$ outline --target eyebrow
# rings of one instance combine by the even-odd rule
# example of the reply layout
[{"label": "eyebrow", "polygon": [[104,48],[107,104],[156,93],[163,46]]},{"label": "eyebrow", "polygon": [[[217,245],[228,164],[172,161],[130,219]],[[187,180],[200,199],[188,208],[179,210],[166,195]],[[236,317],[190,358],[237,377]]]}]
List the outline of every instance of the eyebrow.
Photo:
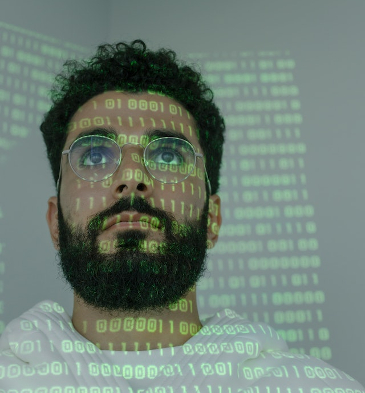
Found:
[{"label": "eyebrow", "polygon": [[[144,131],[143,135],[148,137],[149,140],[152,140],[152,138],[163,137],[173,137],[178,138],[184,140],[188,142],[194,146],[194,144],[184,135],[172,129],[159,129],[151,128]],[[113,127],[105,127],[107,128],[100,127],[96,127],[82,132],[77,136],[74,142],[79,139],[85,136],[89,136],[94,135],[109,137],[111,135],[115,136],[115,140],[117,140],[119,134],[117,132]]]}]

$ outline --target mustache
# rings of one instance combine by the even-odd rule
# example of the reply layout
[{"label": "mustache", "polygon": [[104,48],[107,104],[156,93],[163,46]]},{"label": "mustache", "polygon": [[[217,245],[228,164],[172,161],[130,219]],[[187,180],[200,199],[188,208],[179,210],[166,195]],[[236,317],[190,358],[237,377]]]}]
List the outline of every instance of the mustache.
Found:
[{"label": "mustache", "polygon": [[145,214],[158,219],[166,229],[170,228],[175,220],[174,216],[169,212],[160,209],[154,208],[143,198],[138,196],[126,196],[128,197],[123,197],[119,200],[113,205],[107,209],[103,211],[96,214],[90,221],[88,227],[90,232],[96,232],[100,230],[103,222],[107,219],[116,215],[121,214],[126,211],[134,211],[141,214]]}]

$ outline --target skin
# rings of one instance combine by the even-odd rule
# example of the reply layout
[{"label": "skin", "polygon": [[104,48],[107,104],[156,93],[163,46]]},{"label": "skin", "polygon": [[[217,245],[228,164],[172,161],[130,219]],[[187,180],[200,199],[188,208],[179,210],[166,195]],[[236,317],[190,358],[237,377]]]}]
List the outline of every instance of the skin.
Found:
[{"label": "skin", "polygon": [[[197,308],[196,283],[205,270],[206,249],[215,247],[222,221],[219,195],[211,195],[207,204],[203,161],[198,157],[194,172],[185,180],[176,184],[164,184],[152,178],[138,156],[143,158],[143,148],[138,145],[125,145],[122,149],[122,161],[115,173],[108,179],[98,182],[89,182],[78,177],[72,170],[66,157],[62,157],[62,178],[59,197],[49,197],[46,217],[53,243],[60,259],[60,267],[66,280],[74,291],[73,326],[80,334],[103,350],[147,350],[182,345],[202,327]],[[132,94],[114,91],[109,91],[89,99],[72,117],[63,151],[68,149],[81,132],[94,128],[93,122],[98,121],[117,130],[119,146],[128,142],[141,143],[144,147],[148,143],[143,136],[144,130],[172,128],[186,136],[197,153],[203,153],[196,132],[195,121],[180,104],[171,98],[153,93]],[[163,224],[163,228],[159,229],[149,225],[115,227],[104,231],[105,221],[124,212],[144,213],[149,221],[153,217]],[[131,109],[131,103],[138,102],[141,108]]]}]

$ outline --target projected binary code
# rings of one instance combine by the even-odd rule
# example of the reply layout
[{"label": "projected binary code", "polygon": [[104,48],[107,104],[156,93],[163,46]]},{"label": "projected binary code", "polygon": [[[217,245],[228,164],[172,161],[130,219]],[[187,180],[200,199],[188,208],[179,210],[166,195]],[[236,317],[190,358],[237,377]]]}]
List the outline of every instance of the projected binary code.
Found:
[{"label": "projected binary code", "polygon": [[[213,88],[218,106],[222,108],[228,129],[221,183],[223,188],[220,194],[225,205],[224,214],[225,221],[220,234],[220,240],[207,265],[213,276],[203,280],[199,287],[199,304],[207,316],[223,306],[244,311],[240,314],[255,321],[263,321],[281,327],[280,334],[300,352],[308,352],[308,348],[300,347],[299,343],[310,342],[310,354],[327,359],[331,358],[329,345],[324,345],[329,339],[328,329],[322,325],[324,294],[319,288],[318,271],[321,262],[315,251],[319,245],[315,236],[316,226],[313,220],[314,210],[308,201],[303,154],[306,148],[301,138],[301,123],[299,89],[294,83],[293,71],[296,63],[287,55],[273,52],[255,54],[243,53],[240,58],[227,61],[202,56],[200,60],[207,80]],[[2,24],[0,92],[3,119],[2,150],[6,152],[20,139],[28,137],[31,128],[35,129],[39,126],[41,115],[49,106],[46,93],[52,79],[52,75],[59,70],[61,59],[78,56],[83,52],[81,47],[74,51],[54,40],[47,40],[43,37],[21,32],[15,28]],[[220,254],[228,254],[229,258],[219,258]],[[205,297],[202,291],[214,292]],[[227,268],[230,274],[227,278]]]},{"label": "projected binary code", "polygon": [[209,315],[221,307],[236,309],[243,317],[256,321],[263,321],[274,326],[282,337],[289,343],[292,352],[305,353],[328,360],[332,355],[329,343],[330,333],[323,320],[323,307],[325,295],[320,286],[319,276],[321,261],[317,253],[318,247],[314,209],[309,200],[305,169],[306,146],[303,137],[301,107],[299,89],[294,80],[295,62],[288,52],[244,52],[233,54],[191,54],[190,57],[198,60],[206,78],[213,90],[217,104],[223,111],[228,131],[226,137],[220,195],[222,199],[224,220],[220,233],[220,241],[212,252],[208,267],[211,273],[199,285],[199,306]]},{"label": "projected binary code", "polygon": [[[0,21],[0,109],[1,123],[0,146],[0,166],[5,167],[10,152],[16,151],[17,145],[27,138],[31,138],[33,133],[37,132],[44,112],[49,109],[50,104],[47,93],[55,75],[59,70],[63,61],[70,57],[77,57],[86,53],[85,49],[74,44],[66,43],[4,23]],[[0,220],[6,220],[6,210],[4,204],[0,208]],[[6,305],[2,299],[0,311],[0,319]],[[6,264],[0,249],[0,263]],[[4,322],[0,320],[0,334],[3,330]],[[3,282],[0,276],[0,291],[2,295]],[[2,243],[3,249],[6,243]],[[0,203],[4,203],[3,199]]]},{"label": "projected binary code", "polygon": [[[75,299],[72,320],[62,305],[50,300],[43,300],[8,324],[0,339],[0,393],[41,393],[182,392],[212,393],[253,392],[262,393],[299,392],[361,392],[359,385],[347,374],[307,354],[330,359],[329,332],[323,323],[322,308],[325,298],[319,284],[320,259],[317,254],[316,226],[306,187],[299,95],[293,80],[294,63],[288,53],[241,53],[235,56],[201,56],[200,61],[225,115],[228,128],[221,192],[225,222],[208,267],[211,273],[200,284],[201,323],[197,310],[195,285],[207,248],[212,249],[220,226],[219,198],[212,193],[201,146],[204,120],[195,132],[196,120],[180,101],[169,96],[163,88],[138,92],[109,85],[111,72],[122,66],[125,79],[140,74],[143,79],[163,75],[165,70],[136,45],[124,61],[123,50],[100,66],[92,68],[91,79],[70,78],[73,91],[62,98],[68,103],[81,94],[86,100],[76,102],[71,118],[56,121],[50,113],[40,127],[49,153],[54,148],[58,130],[67,133],[53,157],[57,162],[57,196],[49,197],[46,217],[54,246],[58,253],[63,274],[74,291]],[[41,121],[38,114],[48,110],[42,93],[27,111],[25,99],[4,93],[8,123],[3,144],[14,151],[18,138],[30,136],[26,121]],[[12,57],[25,68],[44,67],[46,74],[54,66],[59,72],[60,64],[48,63],[57,43],[42,45],[42,37],[21,41],[7,31],[5,56]],[[3,91],[20,89],[23,82],[17,67],[9,68],[3,60],[3,69],[17,69],[18,75]],[[42,83],[40,78],[27,94],[31,97]],[[152,311],[157,304],[165,306],[162,313]],[[61,54],[62,59],[77,56],[75,52]],[[92,89],[98,80],[103,91]],[[70,113],[61,104],[59,114]],[[127,212],[132,206],[141,216]],[[290,354],[283,338],[293,346]],[[11,113],[18,106],[24,111]],[[26,46],[17,52],[17,44]]]}]

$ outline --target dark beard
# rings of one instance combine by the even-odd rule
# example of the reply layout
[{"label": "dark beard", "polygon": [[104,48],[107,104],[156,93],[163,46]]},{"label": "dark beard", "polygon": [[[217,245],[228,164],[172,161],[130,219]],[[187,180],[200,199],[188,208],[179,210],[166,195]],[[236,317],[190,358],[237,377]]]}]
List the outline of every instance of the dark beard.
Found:
[{"label": "dark beard", "polygon": [[[124,197],[106,211],[97,215],[90,221],[88,228],[83,231],[80,225],[73,229],[65,221],[60,204],[60,198],[58,198],[59,249],[58,253],[59,263],[64,277],[74,291],[86,304],[114,316],[119,312],[127,312],[136,316],[149,312],[161,312],[185,296],[204,274],[206,268],[205,263],[207,255],[207,228],[209,204],[209,197],[206,201],[200,220],[192,221],[185,220],[179,231],[175,231],[173,225],[176,221],[172,214],[152,207],[141,197]],[[97,241],[103,219],[122,213],[124,211],[134,211],[158,218],[163,225],[164,237],[163,241],[158,243],[158,247],[155,252],[146,251],[143,246],[152,229],[124,229],[116,233],[116,252],[101,253]]]}]

